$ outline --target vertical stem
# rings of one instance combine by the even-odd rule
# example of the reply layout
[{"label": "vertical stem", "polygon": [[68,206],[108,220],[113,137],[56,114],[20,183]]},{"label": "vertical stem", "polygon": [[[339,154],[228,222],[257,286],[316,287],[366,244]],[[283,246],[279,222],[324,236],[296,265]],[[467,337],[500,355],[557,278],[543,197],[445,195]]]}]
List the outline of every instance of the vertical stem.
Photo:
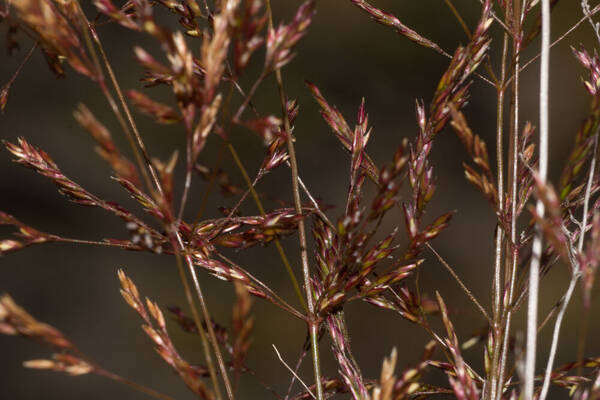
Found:
[{"label": "vertical stem", "polygon": [[[502,213],[504,204],[504,169],[503,140],[504,108],[505,83],[506,79],[506,63],[508,51],[508,34],[504,33],[501,72],[500,82],[497,87],[497,106],[496,111],[497,115],[496,140],[497,172],[497,190],[498,212]],[[500,275],[502,250],[502,241],[503,231],[500,225],[498,224],[496,232],[495,260],[494,271],[493,300],[493,315],[495,324],[500,313],[501,297],[500,293],[501,279]],[[506,19],[508,19],[508,4],[506,7]]]},{"label": "vertical stem", "polygon": [[[318,400],[324,400],[324,395],[321,374],[318,335],[319,321],[315,313],[313,293],[311,288],[310,275],[306,242],[306,234],[304,221],[300,220],[298,224],[298,230],[306,299],[309,313],[308,317],[308,321],[315,382]],[[293,195],[296,212],[301,215],[302,211],[298,178],[298,169],[293,138],[288,115],[286,98],[284,90],[281,72],[279,68],[275,72],[278,86],[284,124],[284,128],[288,138],[288,151],[290,158],[292,181]],[[270,0],[266,0],[266,4],[269,22],[269,30],[273,30],[273,24]]]},{"label": "vertical stem", "polygon": [[[316,317],[315,312],[313,295],[310,280],[310,274],[308,262],[308,257],[306,245],[306,235],[304,221],[300,219],[298,226],[302,264],[306,299],[309,312],[309,325],[315,382],[317,390],[317,399],[320,400],[324,399],[323,389],[321,379],[319,350],[318,337],[318,327],[319,323]],[[293,141],[289,127],[289,120],[287,117],[287,110],[285,110],[286,130],[289,136],[288,143],[288,151],[292,168],[293,194],[296,211],[299,215],[302,211],[298,183],[298,176],[297,163]],[[281,96],[285,99],[282,86],[280,86],[280,90]],[[278,73],[278,82],[281,82],[281,78]]]},{"label": "vertical stem", "polygon": [[[502,281],[501,276],[502,254],[502,247],[504,232],[500,224],[497,224],[495,235],[494,273],[492,293],[493,325],[490,327],[493,340],[491,369],[488,378],[488,384],[484,398],[491,399],[495,399],[498,379],[498,367],[500,356],[500,336],[501,292]],[[505,31],[503,39],[503,43],[500,80],[497,85],[496,136],[497,178],[497,203],[498,201],[497,213],[501,214],[504,206],[504,164],[503,141],[504,108],[506,73],[506,65],[509,42],[508,44],[509,36]],[[505,22],[508,22],[510,6],[506,2],[505,18]]]},{"label": "vertical stem", "polygon": [[[537,338],[536,334],[537,329],[539,282],[539,273],[542,251],[542,233],[539,224],[536,228],[536,235],[533,242],[529,281],[529,292],[527,318],[527,330],[525,372],[524,400],[533,400]],[[550,0],[541,0],[542,16],[542,33],[540,79],[540,117],[539,170],[540,180],[542,185],[546,184],[548,163],[549,117],[548,111],[549,95],[549,66],[550,44]],[[538,200],[536,206],[536,213],[540,218],[544,218],[545,210],[543,202]]]},{"label": "vertical stem", "polygon": [[520,72],[521,28],[524,15],[521,8],[520,0],[513,0],[513,51],[514,55],[512,91],[512,117],[510,133],[510,141],[509,162],[510,170],[508,186],[510,187],[511,211],[511,221],[510,242],[507,246],[507,257],[510,249],[510,265],[507,277],[509,282],[508,295],[505,301],[503,313],[505,317],[502,335],[502,350],[498,372],[499,377],[497,385],[496,400],[500,400],[503,392],[509,344],[512,315],[512,305],[513,301],[519,250],[517,243],[517,204],[518,182],[517,178],[518,168],[519,124],[520,101],[519,94]]}]

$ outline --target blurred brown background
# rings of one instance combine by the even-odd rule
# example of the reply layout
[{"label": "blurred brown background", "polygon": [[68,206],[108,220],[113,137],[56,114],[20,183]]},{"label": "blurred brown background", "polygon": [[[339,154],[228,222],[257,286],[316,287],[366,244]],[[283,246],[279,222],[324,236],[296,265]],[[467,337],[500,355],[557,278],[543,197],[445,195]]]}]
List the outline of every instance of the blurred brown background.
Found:
[{"label": "blurred brown background", "polygon": [[[308,79],[318,85],[329,102],[337,106],[352,126],[361,97],[365,97],[373,133],[367,150],[379,166],[390,160],[402,137],[415,138],[415,99],[422,98],[427,105],[449,60],[404,39],[389,28],[376,24],[347,0],[321,0],[308,36],[299,43],[295,60],[283,70],[288,97],[299,99],[300,111],[295,130],[301,176],[316,197],[337,207],[327,212],[335,220],[343,210],[348,181],[349,158],[318,113],[318,107],[303,82]],[[54,244],[38,246],[0,258],[0,292],[8,293],[38,319],[59,328],[92,359],[106,368],[180,399],[193,398],[169,367],[156,355],[135,314],[121,299],[116,271],[123,267],[143,293],[163,306],[178,305],[187,308],[172,258],[93,247]],[[55,80],[40,54],[35,54],[13,86],[5,112],[0,118],[0,138],[13,141],[21,135],[50,154],[68,176],[98,196],[118,201],[142,216],[142,212],[112,179],[105,164],[94,154],[92,141],[71,115],[78,102],[84,102],[126,148],[116,122],[98,89],[88,80],[67,67],[67,80]],[[494,217],[484,197],[464,180],[461,164],[468,156],[451,129],[444,130],[435,143],[433,153],[438,189],[427,214],[432,218],[445,211],[457,210],[450,226],[433,244],[485,306],[490,306]],[[68,203],[48,180],[12,162],[8,151],[0,150],[0,209],[41,230],[79,238],[127,237],[120,220],[100,211]],[[71,377],[58,373],[22,369],[22,361],[50,356],[49,349],[21,338],[0,336],[0,399],[144,399],[148,397],[96,376]],[[584,43],[588,51],[598,47],[589,24],[584,24],[551,51],[551,178],[557,178],[577,130],[588,109],[589,99],[579,80],[583,72],[568,47]],[[415,365],[428,338],[423,330],[391,313],[355,302],[346,308],[354,352],[367,378],[378,378],[382,359],[395,345],[399,350],[399,369]],[[254,344],[247,361],[259,377],[284,395],[291,376],[276,357],[271,345],[276,345],[288,363],[295,364],[306,333],[302,324],[262,300],[255,300]],[[466,37],[442,0],[401,1],[379,0],[371,3],[396,15],[406,24],[451,53]],[[431,295],[438,289],[448,304],[461,341],[485,326],[483,319],[432,254],[427,252],[422,271],[423,289]],[[110,24],[99,30],[123,87],[140,89],[140,70],[130,50],[137,43],[159,57],[155,41]],[[494,160],[495,89],[475,78],[465,113],[473,130],[487,141],[490,154]],[[273,245],[230,255],[294,302],[292,289]],[[165,159],[175,147],[183,150],[184,134],[179,126],[155,126],[146,116],[135,114],[151,154]],[[230,326],[233,287],[202,272],[201,281],[212,315],[223,325]],[[578,293],[565,320],[557,364],[574,360],[581,307]],[[537,125],[538,63],[534,63],[522,74],[522,122],[530,120]],[[250,171],[255,171],[264,153],[261,141],[247,130],[237,129],[229,134]],[[565,266],[559,265],[543,280],[541,315],[545,315],[566,289],[569,274]],[[558,3],[553,15],[553,39],[560,35],[582,17],[578,0]],[[289,171],[284,166],[259,183],[259,191],[291,202]],[[199,340],[171,324],[170,331],[180,352],[193,363],[203,360]],[[254,101],[261,114],[280,114],[274,77],[270,77],[258,92]],[[0,83],[7,81],[32,43],[20,35],[22,50],[13,57],[3,56],[0,65]],[[242,377],[238,391],[238,399],[271,398],[254,378]],[[275,21],[290,20],[300,0],[274,0]],[[476,0],[454,1],[472,29],[481,10]],[[593,317],[589,328],[586,356],[598,356],[600,327]],[[197,178],[187,210],[191,218],[207,184]],[[484,349],[479,345],[465,352],[466,359],[481,372]],[[325,375],[336,375],[327,340],[321,342]],[[221,142],[214,140],[201,155],[201,163],[213,164]],[[282,240],[290,257],[299,269],[297,236]],[[236,199],[213,196],[208,214],[217,216],[216,207],[234,205]],[[262,62],[260,52],[241,84],[249,89]],[[498,61],[501,48],[501,30],[493,28],[492,58]],[[541,334],[539,365],[545,362],[550,329]],[[224,162],[236,185],[244,184],[227,153]],[[381,232],[405,223],[398,213]],[[429,377],[438,384],[447,384],[443,375],[433,371]],[[170,99],[164,89],[150,89],[149,95]],[[242,207],[245,213],[257,213],[251,200]],[[188,38],[188,44],[198,53],[201,43]],[[553,398],[567,398],[566,390],[555,390]],[[302,374],[312,382],[308,359]],[[538,42],[524,56],[525,61],[535,54]],[[523,329],[523,315],[518,315],[517,329]],[[11,231],[1,228],[2,238]],[[596,296],[592,314],[599,306]]]}]

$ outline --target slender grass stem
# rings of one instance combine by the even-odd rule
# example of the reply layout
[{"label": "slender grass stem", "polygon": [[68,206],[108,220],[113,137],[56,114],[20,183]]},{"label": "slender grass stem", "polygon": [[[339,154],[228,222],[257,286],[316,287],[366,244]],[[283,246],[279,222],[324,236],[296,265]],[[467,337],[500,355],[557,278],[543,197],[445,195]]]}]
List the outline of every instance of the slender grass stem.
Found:
[{"label": "slender grass stem", "polygon": [[[217,400],[222,398],[222,397],[216,371],[214,365],[211,354],[211,350],[197,309],[195,304],[182,261],[180,252],[176,250],[175,254],[176,258],[176,264],[180,279],[184,289],[184,293],[188,304],[197,330],[200,336],[205,358]],[[207,327],[212,325],[210,320],[206,320]],[[173,243],[175,249],[178,249],[177,243]]]},{"label": "slender grass stem", "polygon": [[[315,313],[314,299],[311,284],[306,241],[306,234],[304,220],[298,221],[298,231],[304,281],[304,286],[309,315],[309,331],[310,335],[314,377],[316,389],[316,395],[318,400],[323,400],[324,396],[321,375],[320,359],[318,337],[319,322]],[[281,72],[278,67],[275,71],[278,86],[284,124],[284,128],[288,138],[288,154],[290,158],[294,204],[298,214],[302,214],[302,207],[298,179],[298,169],[293,136],[291,130]],[[266,0],[269,30],[273,31],[273,25],[272,12],[270,0]]]},{"label": "slender grass stem", "polygon": [[256,91],[265,78],[266,78],[267,74],[263,71],[257,79],[244,99],[244,100],[238,109],[232,120],[235,122],[239,122],[242,115],[246,108],[250,102]]},{"label": "slender grass stem", "polygon": [[429,243],[426,243],[427,246],[434,254],[451,275],[457,282],[461,288],[482,314],[486,319],[491,326],[492,320],[487,312],[484,308],[474,296],[470,290],[466,286],[459,277],[454,270],[441,256]]},{"label": "slender grass stem", "polygon": [[[320,360],[318,338],[318,330],[319,324],[316,318],[312,291],[311,286],[306,243],[306,233],[303,219],[298,222],[298,230],[304,279],[304,283],[306,294],[306,300],[310,317],[309,328],[311,340],[311,346],[313,361],[313,366],[317,396],[317,400],[324,400],[324,395],[321,377]],[[281,75],[279,68],[276,73],[284,115],[284,125],[288,135],[288,151],[292,168],[292,181],[294,200],[296,212],[302,214],[302,209],[299,190],[298,177],[298,170],[297,163],[291,130],[286,108],[285,97],[283,90]]]},{"label": "slender grass stem", "polygon": [[[558,345],[560,331],[565,312],[570,302],[575,286],[581,275],[581,266],[574,262],[571,266],[572,277],[563,301],[561,304],[554,327],[550,351],[544,376],[543,384],[539,399],[545,400],[548,392],[553,365]],[[598,147],[598,130],[594,135],[594,142],[591,161],[590,163],[583,206],[583,213],[581,225],[581,230],[577,247],[577,254],[582,254],[585,235],[587,227],[588,211],[595,171]]]},{"label": "slender grass stem", "polygon": [[162,400],[174,400],[174,398],[170,396],[164,394],[133,381],[99,367],[95,367],[94,371],[96,374],[107,378],[130,387],[138,392],[143,393],[151,397]]},{"label": "slender grass stem", "polygon": [[[93,45],[87,30],[83,30],[85,42],[97,70],[99,80],[98,81],[99,87],[108,102],[111,109],[118,121],[134,154],[135,159],[139,170],[148,189],[152,190],[153,186],[146,168],[151,168],[147,158],[145,163],[140,150],[141,139],[136,143],[131,128],[133,120],[131,119],[127,122],[107,86],[99,59],[98,55]],[[104,64],[108,72],[114,87],[118,88],[119,86],[102,46],[98,35],[95,29],[85,15],[78,1],[77,3],[80,17],[83,25],[87,27],[99,50]]]},{"label": "slender grass stem", "polygon": [[[190,254],[184,254],[184,258],[186,262],[188,270],[191,276],[197,298],[198,298],[209,336],[209,341],[213,347],[213,350],[216,356],[221,376],[223,380],[228,397],[230,400],[234,399],[233,391],[232,388],[224,361],[214,330],[211,317],[201,289],[198,277],[192,260]],[[181,237],[178,231],[174,231],[174,236],[180,249],[184,250],[185,246]],[[187,282],[181,274],[182,270],[180,256],[178,256],[178,268],[185,286],[187,286]],[[206,355],[211,353],[206,348],[205,348]],[[196,315],[197,323],[198,325],[199,320]],[[202,331],[202,326],[200,325],[200,331]]]},{"label": "slender grass stem", "polygon": [[[453,14],[469,40],[471,40],[472,34],[461,15],[452,2],[452,0],[444,0],[446,4]],[[486,56],[485,63],[484,61],[484,66],[486,70],[490,76],[492,83],[497,87],[499,83],[497,78],[492,68],[489,56]]]},{"label": "slender grass stem", "polygon": [[[502,249],[504,236],[505,233],[500,224],[497,224],[495,235],[494,268],[492,295],[492,323],[490,326],[490,332],[493,337],[492,348],[492,361],[490,373],[488,377],[488,386],[485,395],[485,399],[495,399],[498,386],[498,370],[499,366],[501,342],[500,338],[501,296],[502,278],[501,273],[502,257],[503,253]],[[496,123],[496,146],[497,168],[497,208],[496,212],[501,215],[504,209],[504,160],[503,147],[504,125],[504,113],[505,89],[507,70],[507,61],[509,42],[509,34],[505,31],[503,38],[500,79],[497,88]],[[510,9],[507,4],[505,8],[505,22],[508,22]]]},{"label": "slender grass stem", "polygon": [[[262,216],[265,216],[265,210],[248,174],[234,146],[228,142],[227,146],[238,168],[241,172],[245,181]],[[291,281],[297,296],[303,308],[308,311],[308,308],[303,296],[298,282],[285,252],[279,240],[276,238],[274,242],[278,252]]]},{"label": "slender grass stem", "polygon": [[[140,159],[140,153],[144,160],[156,189],[162,194],[161,184],[151,161],[145,145],[125,99],[115,74],[106,54],[103,46],[97,33],[90,25],[90,29],[95,42],[108,73],[120,103],[125,113],[128,124],[132,132],[138,147],[138,149],[134,148],[135,157],[138,159],[138,164],[141,163]],[[142,174],[143,174],[149,188],[150,190],[152,188],[144,168],[140,167]],[[131,137],[127,140],[134,141]]]},{"label": "slender grass stem", "polygon": [[[306,317],[300,312],[290,305],[270,288],[265,284],[257,278],[247,271],[245,271],[249,278],[253,281],[259,286],[269,295],[279,303],[275,303],[275,304],[288,312],[292,315],[306,322]],[[229,264],[233,266],[237,266],[234,262],[225,256],[221,254],[218,256]]]},{"label": "slender grass stem", "polygon": [[576,273],[573,273],[565,297],[562,302],[558,312],[554,327],[551,346],[544,377],[543,384],[539,398],[541,400],[545,400],[547,396],[548,392],[553,365],[556,354],[561,326],[567,307],[569,304],[577,282],[580,275]]},{"label": "slender grass stem", "polygon": [[[590,17],[600,12],[600,4],[593,8],[589,15],[585,16],[580,19],[572,26],[551,43],[549,47],[552,48],[563,40],[569,35],[573,32],[584,22]],[[523,64],[523,66],[519,68],[519,72],[523,71],[535,61],[541,57],[541,53],[539,53],[533,57],[529,60]],[[511,77],[507,81],[508,84],[515,77]]]},{"label": "slender grass stem", "polygon": [[508,291],[504,305],[502,320],[504,324],[502,334],[501,356],[499,362],[497,387],[495,400],[500,400],[502,396],[508,356],[510,333],[513,312],[512,307],[516,279],[519,249],[517,245],[517,226],[518,164],[519,130],[520,100],[519,94],[520,84],[519,64],[521,45],[521,32],[524,15],[524,10],[521,6],[520,0],[514,0],[512,5],[513,23],[513,54],[514,60],[511,67],[513,69],[512,94],[511,113],[512,117],[510,133],[510,147],[508,163],[510,167],[508,181],[508,187],[510,187],[510,210],[511,214],[510,241],[506,246],[507,251],[506,257],[510,264],[507,271]]},{"label": "slender grass stem", "polygon": [[[38,47],[38,43],[36,42],[28,51],[27,53],[21,62],[7,82],[3,85],[3,89],[8,88],[12,85],[24,67],[30,59],[34,52]],[[0,96],[4,95],[4,91],[0,92]],[[0,110],[3,110],[3,108],[0,108]],[[1,103],[0,106],[1,107]]]},{"label": "slender grass stem", "polygon": [[[527,329],[525,371],[525,379],[523,392],[525,400],[532,400],[534,391],[535,366],[537,345],[537,329],[540,263],[543,249],[541,228],[537,224],[536,233],[532,248],[532,256],[529,274],[529,291],[527,315]],[[549,68],[550,46],[550,0],[541,0],[542,16],[542,32],[540,78],[540,93],[539,97],[540,117],[539,169],[539,178],[542,185],[546,184],[548,164],[549,118]],[[536,205],[536,213],[540,218],[544,218],[545,210],[543,202],[539,198]]]},{"label": "slender grass stem", "polygon": [[464,20],[454,5],[451,0],[444,0],[446,4],[453,14],[461,27],[469,39],[471,39],[471,33]]}]

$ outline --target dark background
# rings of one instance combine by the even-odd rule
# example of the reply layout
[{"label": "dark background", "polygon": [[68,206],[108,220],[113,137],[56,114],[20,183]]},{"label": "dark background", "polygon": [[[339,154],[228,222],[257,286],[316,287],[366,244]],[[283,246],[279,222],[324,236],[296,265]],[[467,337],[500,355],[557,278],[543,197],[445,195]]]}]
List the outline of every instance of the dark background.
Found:
[{"label": "dark background", "polygon": [[[448,60],[397,35],[392,29],[376,24],[347,0],[321,1],[308,34],[297,47],[297,58],[282,70],[288,96],[299,100],[300,111],[295,130],[300,175],[316,197],[337,207],[327,212],[335,220],[343,211],[348,182],[349,158],[318,113],[318,107],[303,82],[307,79],[318,85],[331,105],[335,103],[352,126],[360,100],[364,95],[373,131],[367,151],[379,166],[389,161],[403,136],[412,140],[416,133],[415,98],[429,102]],[[0,258],[0,292],[6,292],[35,317],[60,329],[89,357],[107,369],[181,399],[193,397],[152,349],[151,342],[140,329],[140,319],[121,299],[116,271],[122,267],[143,293],[163,306],[179,305],[187,309],[173,258],[101,248],[54,244],[37,246]],[[141,216],[142,212],[110,177],[108,167],[94,154],[92,140],[71,115],[77,104],[83,102],[109,127],[124,150],[126,146],[114,117],[96,86],[67,67],[67,80],[57,80],[50,74],[40,53],[35,54],[14,84],[5,113],[0,118],[0,138],[13,141],[21,135],[50,154],[66,175],[101,197],[118,201]],[[433,156],[438,189],[429,209],[429,219],[449,210],[457,211],[449,228],[433,243],[485,307],[490,305],[493,256],[494,216],[484,197],[463,178],[462,162],[467,160],[466,152],[452,131],[446,128],[434,143]],[[8,151],[0,151],[0,209],[43,231],[79,238],[127,237],[120,220],[101,211],[71,204],[58,194],[52,182],[12,162]],[[143,394],[96,376],[69,377],[63,374],[21,368],[22,361],[51,356],[49,349],[21,338],[0,336],[0,398],[37,399],[145,399]],[[589,108],[589,98],[581,84],[582,69],[572,55],[569,46],[584,43],[589,51],[597,47],[590,25],[584,24],[551,51],[551,134],[550,177],[556,181],[577,130]],[[416,364],[428,337],[421,328],[387,312],[362,303],[352,303],[345,309],[354,351],[366,377],[378,378],[382,359],[396,345],[401,369]],[[271,344],[275,344],[289,364],[295,364],[305,337],[304,325],[262,300],[254,301],[254,343],[247,362],[263,380],[284,394],[291,375],[277,359]],[[382,0],[371,3],[397,15],[402,21],[452,54],[458,44],[468,40],[442,0],[401,1]],[[432,254],[426,252],[421,274],[423,290],[431,295],[438,289],[450,308],[461,341],[485,326],[483,319]],[[135,43],[160,56],[155,41],[110,24],[98,30],[123,87],[140,89],[140,72],[131,50]],[[473,130],[486,140],[493,163],[496,89],[475,78],[465,113]],[[234,259],[297,304],[274,246],[230,254]],[[183,149],[184,135],[180,126],[156,126],[146,116],[135,115],[151,154],[164,160],[176,148]],[[200,272],[201,282],[213,317],[223,325],[230,326],[233,286]],[[581,302],[577,291],[563,326],[557,364],[575,359]],[[570,275],[565,265],[558,265],[542,283],[540,316],[544,316],[565,291]],[[229,134],[250,172],[256,170],[264,153],[261,141],[247,130],[237,129]],[[530,120],[537,125],[538,63],[533,63],[522,75],[522,122]],[[561,1],[553,11],[553,35],[555,39],[582,17],[578,1]],[[259,183],[258,190],[291,202],[289,171],[284,166]],[[202,362],[200,341],[170,323],[170,332],[181,354],[191,362]],[[270,77],[257,93],[254,101],[261,114],[280,114],[274,77]],[[1,57],[0,81],[7,81],[32,43],[21,35],[22,50],[13,57]],[[238,391],[238,399],[270,398],[254,378],[242,377]],[[300,1],[274,0],[275,21],[290,21]],[[456,1],[456,5],[473,30],[481,10],[476,0]],[[587,356],[598,355],[600,326],[592,316],[586,351]],[[191,219],[207,185],[197,179],[186,211]],[[335,375],[336,364],[324,339],[321,350],[325,375]],[[300,268],[296,235],[282,240],[295,268]],[[466,359],[482,372],[483,347],[479,345],[465,352]],[[259,52],[252,67],[240,84],[248,89],[257,75],[264,54]],[[214,139],[201,155],[201,163],[213,164],[221,142]],[[551,329],[546,328],[541,335],[538,367],[545,363]],[[236,200],[211,197],[207,216],[217,215],[216,206],[232,206]],[[497,62],[501,49],[501,31],[493,25],[492,60]],[[224,164],[236,185],[245,186],[228,153]],[[404,223],[400,214],[392,215],[382,233]],[[171,100],[165,89],[149,89],[150,96]],[[429,373],[434,383],[446,385],[445,378],[437,372]],[[308,358],[301,373],[309,383],[312,379]],[[188,45],[198,54],[202,41],[187,38]],[[244,213],[258,213],[250,199],[243,206]],[[527,60],[538,51],[536,41],[522,59]],[[524,319],[520,313],[514,326],[522,332]],[[554,398],[567,398],[565,390],[554,390]],[[592,311],[599,309],[596,295]],[[1,228],[5,238],[11,230]]]}]

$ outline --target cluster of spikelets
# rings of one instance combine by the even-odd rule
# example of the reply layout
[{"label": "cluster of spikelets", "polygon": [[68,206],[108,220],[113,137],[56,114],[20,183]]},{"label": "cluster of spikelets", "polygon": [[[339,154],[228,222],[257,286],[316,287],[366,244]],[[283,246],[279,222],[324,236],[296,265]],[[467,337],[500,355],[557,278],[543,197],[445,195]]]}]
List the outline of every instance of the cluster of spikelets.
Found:
[{"label": "cluster of spikelets", "polygon": [[[331,221],[298,175],[292,129],[300,107],[285,95],[281,69],[293,60],[295,44],[307,33],[317,5],[314,0],[304,1],[288,24],[273,25],[269,0],[221,0],[212,9],[207,1],[132,0],[119,7],[110,0],[93,1],[97,18],[90,20],[77,0],[9,0],[0,15],[9,27],[8,49],[15,51],[20,33],[36,42],[26,59],[39,48],[56,76],[65,76],[65,64],[95,82],[114,113],[131,146],[132,160],[116,146],[111,133],[84,104],[78,107],[74,117],[96,142],[98,155],[107,162],[115,179],[146,212],[146,219],[114,202],[102,199],[64,175],[50,156],[23,139],[4,143],[17,162],[54,181],[60,193],[76,204],[101,208],[121,219],[130,237],[108,238],[95,242],[63,237],[33,228],[0,211],[0,224],[17,228],[16,236],[0,241],[0,255],[37,244],[53,242],[110,246],[127,250],[169,254],[175,258],[191,315],[174,306],[170,311],[179,328],[199,336],[205,353],[205,365],[191,365],[176,349],[167,329],[167,321],[156,301],[143,301],[134,282],[120,269],[121,294],[142,320],[142,327],[162,359],[179,375],[186,386],[199,398],[216,399],[235,397],[229,375],[253,371],[244,361],[251,347],[251,295],[264,299],[305,322],[311,339],[304,350],[312,355],[314,380],[292,399],[322,398],[335,394],[349,394],[353,399],[394,400],[450,394],[461,400],[519,398],[519,355],[511,341],[511,317],[527,295],[526,281],[516,274],[531,260],[531,243],[536,223],[548,241],[542,260],[543,274],[560,258],[571,266],[572,286],[581,280],[587,309],[600,256],[599,184],[594,172],[600,120],[600,58],[582,49],[573,51],[590,76],[584,83],[592,98],[590,113],[577,134],[557,192],[538,178],[533,125],[513,126],[510,183],[505,188],[500,177],[502,162],[494,172],[485,142],[472,132],[462,111],[467,102],[472,79],[481,79],[504,93],[512,78],[494,76],[490,59],[490,26],[496,21],[519,49],[528,45],[540,32],[539,15],[529,32],[524,32],[523,20],[533,14],[537,1],[523,1],[520,20],[511,1],[498,2],[505,19],[496,16],[491,0],[482,1],[480,18],[466,45],[457,47],[452,55],[402,23],[399,19],[363,0],[350,1],[377,22],[391,28],[404,37],[449,59],[448,67],[442,75],[428,107],[420,100],[416,102],[417,136],[400,141],[388,164],[381,167],[365,151],[371,134],[364,98],[359,107],[354,129],[313,83],[307,83],[324,119],[350,157],[347,200],[338,218]],[[497,275],[492,316],[484,309],[429,243],[449,225],[452,213],[431,217],[426,210],[436,191],[435,171],[430,158],[436,136],[451,124],[472,161],[464,164],[466,178],[488,199],[498,223],[496,243],[507,267],[503,278]],[[350,301],[363,301],[390,311],[423,328],[431,336],[420,363],[395,375],[398,352],[394,349],[383,364],[379,379],[366,379],[352,353],[343,308]],[[26,367],[62,371],[72,375],[93,373],[118,381],[156,398],[171,398],[97,366],[56,329],[35,319],[5,295],[0,300],[0,333],[25,336],[55,349],[52,359],[26,361]],[[429,248],[450,271],[484,316],[489,326],[474,339],[461,344],[442,296],[427,297],[409,282],[424,261],[424,251]],[[164,86],[172,91],[174,106],[161,103],[137,90],[122,91],[97,32],[97,21],[116,23],[128,30],[144,33],[158,41],[163,59],[138,46],[133,51],[144,72],[141,80],[147,87]],[[299,310],[255,276],[225,256],[224,248],[244,249],[270,243],[277,247],[303,308]],[[179,124],[185,133],[183,194],[176,200],[174,170],[180,158],[176,149],[166,161],[151,157],[127,104],[161,124]],[[553,370],[551,362],[544,381],[568,388],[576,400],[600,397],[600,359],[581,359]],[[221,218],[203,219],[201,209],[195,221],[184,220],[193,175],[220,186],[222,193],[239,199]],[[211,318],[199,281],[198,268],[234,284],[236,296],[230,332]],[[294,204],[266,211],[254,186],[276,168],[291,168]],[[260,166],[252,180],[227,137],[233,124],[254,131],[267,146]],[[220,167],[202,165],[202,153],[211,138],[220,138],[230,151],[248,188],[237,187]],[[282,115],[260,115],[251,102],[258,87],[273,74],[277,79]],[[305,296],[278,240],[297,232],[300,242]],[[340,376],[328,378],[319,369],[319,338],[328,333]],[[479,341],[484,342],[485,373],[480,374],[463,359],[462,350]],[[264,66],[247,92],[238,83],[260,48],[264,50]],[[542,217],[530,206],[533,218],[524,231],[516,232],[516,220],[528,206],[533,194],[544,204],[548,214]],[[382,222],[394,207],[402,210],[407,243],[400,245],[400,227],[381,233]],[[427,385],[423,376],[430,367],[443,371],[448,376],[448,387]],[[181,30],[174,31],[156,21],[157,8],[164,8],[177,18]],[[259,216],[239,216],[240,205],[250,195],[257,204]],[[315,251],[313,266],[308,260],[305,224],[311,222]],[[431,314],[440,315],[446,333],[436,333],[427,320]],[[0,93],[0,107],[4,109],[17,72]],[[242,97],[234,110],[223,92],[225,86]],[[367,200],[363,188],[371,182],[376,194]],[[201,40],[199,55],[193,53],[190,41]],[[446,361],[433,359],[436,348],[441,350]],[[589,20],[599,9],[583,8]],[[584,368],[590,373],[569,375],[570,371]],[[519,73],[519,62],[516,55],[512,72]],[[510,372],[509,354],[518,373]],[[483,64],[489,77],[477,71]],[[376,234],[384,238],[372,245]]]}]

